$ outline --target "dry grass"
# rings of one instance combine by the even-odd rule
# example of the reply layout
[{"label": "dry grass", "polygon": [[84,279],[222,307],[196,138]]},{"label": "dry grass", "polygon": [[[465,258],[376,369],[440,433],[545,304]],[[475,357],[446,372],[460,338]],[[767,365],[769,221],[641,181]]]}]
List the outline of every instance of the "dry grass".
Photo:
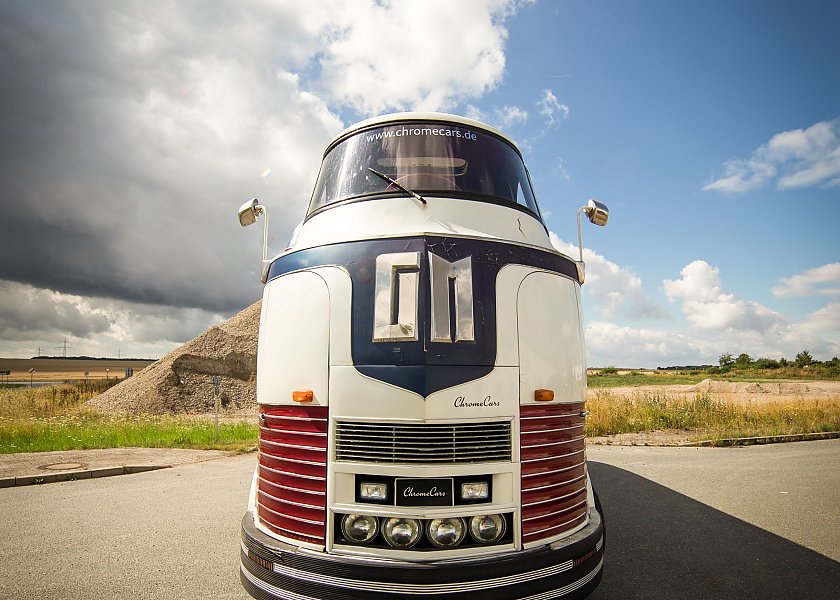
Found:
[{"label": "dry grass", "polygon": [[607,389],[601,389],[588,399],[587,408],[591,413],[587,421],[587,436],[601,436],[659,430],[680,430],[689,432],[692,439],[708,439],[715,440],[738,437],[769,436],[834,431],[840,431],[840,398],[816,399],[804,399],[793,402],[765,403],[734,403],[725,401],[710,394],[696,394],[693,398],[649,392],[628,395],[615,393]]}]

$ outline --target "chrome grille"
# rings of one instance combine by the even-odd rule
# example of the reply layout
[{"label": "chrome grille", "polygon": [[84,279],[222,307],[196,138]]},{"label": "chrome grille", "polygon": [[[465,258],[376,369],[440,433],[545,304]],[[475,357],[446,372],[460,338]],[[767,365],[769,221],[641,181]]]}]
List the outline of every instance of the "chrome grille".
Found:
[{"label": "chrome grille", "polygon": [[511,421],[448,424],[430,423],[375,423],[338,421],[335,430],[336,461],[390,463],[474,463],[511,461]]}]

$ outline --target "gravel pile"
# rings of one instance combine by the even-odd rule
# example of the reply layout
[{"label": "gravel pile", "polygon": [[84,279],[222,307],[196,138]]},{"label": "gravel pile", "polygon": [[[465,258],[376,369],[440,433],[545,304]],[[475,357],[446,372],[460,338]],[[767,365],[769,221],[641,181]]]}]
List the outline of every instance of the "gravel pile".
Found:
[{"label": "gravel pile", "polygon": [[194,339],[184,344],[130,378],[90,400],[88,404],[96,410],[151,414],[176,413],[206,413],[215,411],[215,398],[212,378],[215,374],[221,376],[220,396],[223,412],[233,414],[256,410],[256,358],[261,302],[260,300],[223,323],[210,329]]}]

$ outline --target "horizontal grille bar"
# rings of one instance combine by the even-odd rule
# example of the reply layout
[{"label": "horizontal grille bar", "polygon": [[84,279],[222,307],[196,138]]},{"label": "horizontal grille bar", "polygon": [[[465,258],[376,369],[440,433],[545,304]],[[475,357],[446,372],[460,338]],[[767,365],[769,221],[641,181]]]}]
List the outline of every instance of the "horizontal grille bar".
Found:
[{"label": "horizontal grille bar", "polygon": [[323,545],[325,541],[326,493],[327,408],[319,406],[305,407],[260,405],[262,424],[260,430],[258,477],[257,512],[263,525],[282,537]]},{"label": "horizontal grille bar", "polygon": [[335,430],[336,460],[343,461],[388,463],[433,463],[444,464],[511,461],[511,421],[448,424],[430,423],[368,423],[338,421]]},{"label": "horizontal grille bar", "polygon": [[526,405],[520,407],[520,457],[522,469],[521,489],[523,542],[532,542],[549,538],[566,533],[585,521],[587,507],[585,449],[583,403],[572,404]]}]

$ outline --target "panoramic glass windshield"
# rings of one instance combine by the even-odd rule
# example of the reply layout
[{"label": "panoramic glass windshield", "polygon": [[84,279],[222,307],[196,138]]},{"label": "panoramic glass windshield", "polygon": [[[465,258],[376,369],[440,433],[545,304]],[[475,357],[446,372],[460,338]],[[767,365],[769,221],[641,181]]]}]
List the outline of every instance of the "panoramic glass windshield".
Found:
[{"label": "panoramic glass windshield", "polygon": [[328,204],[343,200],[385,193],[405,194],[397,188],[402,187],[420,194],[481,199],[492,202],[517,204],[539,214],[522,159],[513,147],[497,137],[461,125],[427,122],[423,123],[404,123],[362,131],[344,140],[331,149],[324,159],[310,206],[310,213]]}]

